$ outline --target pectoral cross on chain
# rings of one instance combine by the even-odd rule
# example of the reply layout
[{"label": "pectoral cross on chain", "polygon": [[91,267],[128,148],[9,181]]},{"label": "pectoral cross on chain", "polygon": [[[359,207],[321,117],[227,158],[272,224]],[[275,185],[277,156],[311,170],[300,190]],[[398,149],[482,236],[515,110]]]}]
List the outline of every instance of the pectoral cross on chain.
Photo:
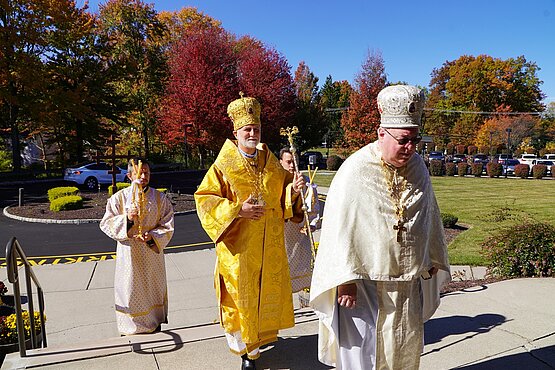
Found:
[{"label": "pectoral cross on chain", "polygon": [[403,231],[407,231],[407,228],[405,227],[404,226],[405,221],[400,219],[399,218],[397,225],[394,225],[392,229],[397,230],[397,242],[401,243],[402,241],[402,233]]}]

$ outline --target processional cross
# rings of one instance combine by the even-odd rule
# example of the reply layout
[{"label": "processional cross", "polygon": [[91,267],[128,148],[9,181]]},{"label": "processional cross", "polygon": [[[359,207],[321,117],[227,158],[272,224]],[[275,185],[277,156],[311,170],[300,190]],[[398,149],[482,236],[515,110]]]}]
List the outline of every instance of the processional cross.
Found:
[{"label": "processional cross", "polygon": [[121,141],[117,139],[115,134],[111,134],[108,143],[111,147],[111,153],[108,155],[102,156],[98,154],[98,151],[96,151],[96,155],[93,157],[99,165],[101,159],[111,159],[111,169],[107,172],[112,175],[112,183],[114,194],[116,189],[116,175],[120,173],[119,169],[116,165],[116,159],[122,158],[131,159],[132,157],[129,150],[127,155],[116,155],[116,145]]},{"label": "processional cross", "polygon": [[[296,155],[296,148],[294,144],[293,136],[299,133],[298,127],[294,126],[293,127],[281,128],[280,131],[280,135],[286,136],[290,145],[290,149],[293,159],[295,173],[299,173],[299,168]],[[301,188],[302,208],[304,215],[305,225],[309,239],[311,244],[312,258],[313,263],[315,259],[315,245],[310,225],[310,221],[308,213],[308,207],[306,203],[304,188]]]}]

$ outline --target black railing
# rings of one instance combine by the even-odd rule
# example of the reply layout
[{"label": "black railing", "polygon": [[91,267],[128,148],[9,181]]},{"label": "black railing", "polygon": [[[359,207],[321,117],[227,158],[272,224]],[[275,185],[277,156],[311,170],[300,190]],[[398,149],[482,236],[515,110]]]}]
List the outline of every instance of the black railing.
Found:
[{"label": "black railing", "polygon": [[38,348],[39,346],[37,334],[35,330],[35,323],[33,299],[31,280],[32,279],[36,287],[39,304],[40,321],[42,340],[42,348],[47,346],[45,326],[44,303],[44,294],[39,282],[32,270],[31,266],[24,253],[22,248],[16,238],[12,237],[6,246],[6,258],[8,281],[13,284],[14,298],[14,303],[16,311],[16,321],[20,356],[25,358],[26,354],[25,331],[21,303],[21,298],[19,282],[18,260],[24,265],[25,272],[26,288],[28,300],[28,311],[30,323],[31,344],[31,348]]}]

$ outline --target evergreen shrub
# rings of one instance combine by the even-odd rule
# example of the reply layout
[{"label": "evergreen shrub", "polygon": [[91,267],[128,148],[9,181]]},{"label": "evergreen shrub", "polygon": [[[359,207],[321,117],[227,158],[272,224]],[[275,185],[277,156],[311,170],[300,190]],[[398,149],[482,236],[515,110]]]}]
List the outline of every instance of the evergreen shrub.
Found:
[{"label": "evergreen shrub", "polygon": [[444,171],[444,164],[442,161],[438,160],[431,160],[429,170],[431,175],[434,176],[442,176]]},{"label": "evergreen shrub", "polygon": [[519,177],[524,179],[528,177],[530,170],[529,165],[527,164],[519,164],[515,166],[514,173],[515,176]]},{"label": "evergreen shrub", "polygon": [[502,175],[503,173],[503,168],[502,164],[494,162],[488,162],[486,166],[486,171],[489,177],[498,177]]},{"label": "evergreen shrub", "polygon": [[442,223],[443,223],[443,227],[448,228],[452,228],[455,226],[458,221],[458,217],[455,216],[455,215],[447,213],[441,213]]},{"label": "evergreen shrub", "polygon": [[482,245],[482,255],[490,261],[489,270],[491,275],[505,277],[555,277],[555,226],[547,223],[526,221],[521,224],[513,225],[499,231],[486,240]]},{"label": "evergreen shrub", "polygon": [[50,204],[50,210],[56,212],[60,211],[69,210],[81,209],[83,206],[83,197],[76,195],[71,195],[65,196],[52,200]]},{"label": "evergreen shrub", "polygon": [[337,171],[343,162],[343,159],[340,157],[336,155],[332,155],[328,157],[326,161],[327,170],[333,171]]},{"label": "evergreen shrub", "polygon": [[483,164],[481,163],[474,163],[471,165],[471,169],[472,175],[474,175],[476,177],[481,177],[483,170]]},{"label": "evergreen shrub", "polygon": [[543,164],[537,164],[532,167],[532,177],[536,179],[540,179],[547,176],[547,166]]},{"label": "evergreen shrub", "polygon": [[[132,184],[125,182],[117,182],[116,185],[116,192],[121,190],[130,186]],[[108,188],[108,195],[110,196],[114,194],[113,189],[113,185],[110,185]]]},{"label": "evergreen shrub", "polygon": [[76,195],[79,193],[79,189],[76,187],[56,187],[48,190],[47,195],[48,193],[48,198],[49,202],[51,202],[56,199],[62,197],[72,195]]},{"label": "evergreen shrub", "polygon": [[457,167],[458,176],[462,177],[466,175],[468,172],[468,167],[469,167],[467,163],[464,163],[462,162],[458,164]]},{"label": "evergreen shrub", "polygon": [[445,166],[445,174],[448,176],[453,176],[455,175],[457,171],[457,167],[455,163],[451,162],[447,162]]}]

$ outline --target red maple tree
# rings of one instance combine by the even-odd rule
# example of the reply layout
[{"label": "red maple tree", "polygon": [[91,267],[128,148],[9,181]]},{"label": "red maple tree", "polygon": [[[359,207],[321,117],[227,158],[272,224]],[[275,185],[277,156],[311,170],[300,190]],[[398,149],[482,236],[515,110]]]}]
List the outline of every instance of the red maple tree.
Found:
[{"label": "red maple tree", "polygon": [[290,68],[285,57],[272,48],[267,47],[260,42],[246,35],[238,40],[235,46],[238,51],[238,65],[237,65],[240,90],[247,96],[255,97],[261,104],[262,108],[261,116],[262,126],[262,141],[268,144],[272,150],[277,151],[280,147],[281,138],[279,132],[281,127],[292,126],[293,119],[296,111],[295,96],[295,91],[292,77],[290,73]]},{"label": "red maple tree", "polygon": [[220,28],[204,28],[194,27],[187,30],[180,41],[175,44],[170,53],[169,66],[171,75],[167,88],[167,92],[161,112],[159,131],[164,136],[166,144],[170,146],[176,146],[183,142],[185,124],[193,125],[189,128],[187,138],[188,144],[202,156],[205,149],[218,151],[225,139],[232,136],[232,127],[231,122],[227,116],[227,104],[238,97],[238,88],[236,66],[236,58],[230,43],[230,35],[224,30]]},{"label": "red maple tree", "polygon": [[386,85],[386,77],[384,63],[381,53],[377,52],[370,52],[365,62],[363,63],[361,72],[356,77],[354,90],[350,96],[350,109],[342,118],[341,123],[344,133],[344,140],[343,147],[345,151],[352,152],[377,139],[377,129],[380,123],[380,116],[377,106],[377,95]]}]

